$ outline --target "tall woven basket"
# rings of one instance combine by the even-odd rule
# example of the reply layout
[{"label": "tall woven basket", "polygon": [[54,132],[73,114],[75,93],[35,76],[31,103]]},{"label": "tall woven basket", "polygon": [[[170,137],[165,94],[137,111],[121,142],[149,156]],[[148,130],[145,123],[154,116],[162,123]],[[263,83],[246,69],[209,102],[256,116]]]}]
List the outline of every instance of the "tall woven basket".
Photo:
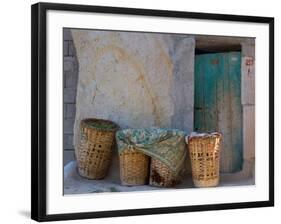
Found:
[{"label": "tall woven basket", "polygon": [[76,158],[77,158],[79,174],[84,177],[91,179],[101,179],[105,177],[109,168],[111,162],[112,152],[115,142],[115,134],[119,127],[114,123],[110,121],[99,119],[86,119],[81,121],[80,126],[79,141],[77,153]]},{"label": "tall woven basket", "polygon": [[188,145],[190,156],[191,161],[193,182],[196,187],[213,187],[218,185],[219,181],[219,171],[220,149],[222,138],[222,134],[215,132],[210,134],[200,134],[188,136],[186,139]]},{"label": "tall woven basket", "polygon": [[154,186],[163,187],[172,187],[179,183],[180,183],[180,178],[174,174],[173,173],[170,169],[169,167],[159,160],[153,158],[151,159],[150,170],[150,175],[149,184]]},{"label": "tall woven basket", "polygon": [[120,174],[121,184],[124,185],[130,186],[147,184],[148,180],[149,168],[149,157],[138,150],[133,148],[128,148],[123,150],[119,155],[120,161]]}]

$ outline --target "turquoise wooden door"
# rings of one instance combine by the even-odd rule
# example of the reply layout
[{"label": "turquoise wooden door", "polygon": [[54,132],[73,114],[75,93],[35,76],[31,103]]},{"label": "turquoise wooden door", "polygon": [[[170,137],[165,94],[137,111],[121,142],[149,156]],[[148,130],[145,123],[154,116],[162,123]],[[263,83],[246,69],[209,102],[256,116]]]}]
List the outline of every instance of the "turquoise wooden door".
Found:
[{"label": "turquoise wooden door", "polygon": [[220,166],[221,172],[232,172],[241,171],[243,163],[242,134],[242,116],[241,93],[241,52],[231,52],[229,53],[217,53],[196,55],[195,60],[195,92],[194,125],[194,130],[201,132],[209,132],[218,131],[223,134],[223,141],[221,153],[221,161]]}]

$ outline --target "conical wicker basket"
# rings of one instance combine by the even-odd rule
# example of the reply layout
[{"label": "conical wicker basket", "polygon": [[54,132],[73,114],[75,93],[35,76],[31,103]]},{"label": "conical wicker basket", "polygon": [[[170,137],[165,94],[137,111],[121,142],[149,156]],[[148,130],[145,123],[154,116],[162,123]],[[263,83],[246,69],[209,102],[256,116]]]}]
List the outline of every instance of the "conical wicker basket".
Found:
[{"label": "conical wicker basket", "polygon": [[150,175],[149,184],[153,186],[164,187],[172,187],[179,183],[180,183],[180,178],[174,174],[173,173],[170,169],[169,167],[159,160],[153,158],[151,159],[150,170]]},{"label": "conical wicker basket", "polygon": [[138,150],[133,148],[127,148],[129,149],[125,149],[119,154],[120,162],[120,174],[121,184],[124,185],[130,186],[147,184],[148,180],[149,170],[149,163],[150,157],[144,154]]},{"label": "conical wicker basket", "polygon": [[196,187],[213,187],[219,185],[219,170],[220,152],[220,148],[222,139],[222,135],[216,132],[209,134],[201,134],[188,136],[186,139],[188,145],[190,156],[191,161],[193,182]]},{"label": "conical wicker basket", "polygon": [[80,126],[79,142],[78,147],[76,158],[77,158],[79,174],[84,177],[91,179],[101,179],[105,177],[109,168],[111,161],[112,154],[112,150],[115,144],[115,134],[119,127],[114,123],[110,121],[99,119],[86,119],[81,121]]}]

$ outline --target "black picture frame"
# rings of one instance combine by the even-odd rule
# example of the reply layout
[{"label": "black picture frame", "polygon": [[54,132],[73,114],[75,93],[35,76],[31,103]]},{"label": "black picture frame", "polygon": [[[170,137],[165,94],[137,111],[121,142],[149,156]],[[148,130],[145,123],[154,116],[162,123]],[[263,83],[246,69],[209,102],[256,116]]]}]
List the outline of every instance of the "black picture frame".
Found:
[{"label": "black picture frame", "polygon": [[[31,113],[32,139],[31,172],[32,176],[31,185],[31,218],[37,221],[71,220],[78,219],[124,216],[155,214],[214,210],[248,208],[274,206],[274,18],[268,17],[261,17],[233,15],[187,12],[179,11],[171,11],[144,9],[94,6],[84,5],[65,4],[43,3],[32,4],[32,12],[31,23],[32,27],[31,36],[32,36],[31,55],[32,62],[31,66],[32,80],[31,86],[32,104]],[[121,210],[94,212],[59,214],[54,214],[50,215],[46,214],[46,143],[47,114],[46,111],[47,107],[46,102],[46,43],[46,14],[48,10],[57,10],[81,12],[94,12],[129,15],[154,16],[211,20],[225,21],[263,23],[269,25],[269,116],[269,200],[265,201],[203,205],[170,207],[166,207],[143,209]]]}]

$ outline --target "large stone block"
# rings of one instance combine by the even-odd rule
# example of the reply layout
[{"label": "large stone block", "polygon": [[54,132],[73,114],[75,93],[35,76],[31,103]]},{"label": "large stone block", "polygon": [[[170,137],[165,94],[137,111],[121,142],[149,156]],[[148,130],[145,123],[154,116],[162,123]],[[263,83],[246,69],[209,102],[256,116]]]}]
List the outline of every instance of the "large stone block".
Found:
[{"label": "large stone block", "polygon": [[72,40],[71,32],[69,28],[64,28],[63,31],[63,39],[66,40]]},{"label": "large stone block", "polygon": [[73,72],[78,71],[78,64],[76,58],[71,56],[64,56],[63,67],[64,72],[69,72],[67,71]]},{"label": "large stone block", "polygon": [[75,118],[76,107],[75,104],[66,104],[64,105],[65,109],[65,116],[63,117],[68,118]]},{"label": "large stone block", "polygon": [[68,56],[68,50],[69,52],[68,46],[69,44],[67,43],[69,42],[64,40],[63,43],[63,54],[64,56]]},{"label": "large stone block", "polygon": [[73,150],[66,150],[64,151],[63,160],[64,166],[70,162],[74,160],[75,157],[74,152]]},{"label": "large stone block", "polygon": [[63,123],[64,127],[64,134],[73,134],[74,120],[74,118],[70,118],[68,119],[64,119]]},{"label": "large stone block", "polygon": [[255,103],[255,40],[251,38],[247,39],[246,39],[241,43],[242,49],[241,72],[241,90],[242,88],[241,96],[241,100],[243,105],[254,105]]},{"label": "large stone block", "polygon": [[64,72],[65,83],[65,87],[68,88],[75,88],[76,90],[78,78],[78,71],[66,71],[68,72]]},{"label": "large stone block", "polygon": [[73,134],[64,134],[63,144],[64,146],[64,150],[72,150],[74,149],[73,142]]},{"label": "large stone block", "polygon": [[253,57],[248,57],[244,56],[241,60],[241,101],[243,105],[255,105],[255,61]]},{"label": "large stone block", "polygon": [[76,54],[75,48],[73,42],[74,41],[69,41],[68,49],[69,47],[68,51],[69,50],[68,52],[69,56],[75,56]]},{"label": "large stone block", "polygon": [[76,89],[74,88],[64,88],[64,103],[75,103],[76,97]]},{"label": "large stone block", "polygon": [[77,135],[81,119],[92,117],[107,119],[114,121],[123,128],[142,128],[155,126],[165,128],[178,128],[189,132],[193,130],[193,103],[194,81],[194,38],[186,35],[119,32],[80,30],[73,29],[72,34],[79,64],[79,73],[76,102],[76,114],[74,132],[75,136],[74,140],[77,145]]},{"label": "large stone block", "polygon": [[255,106],[243,106],[243,148],[244,146],[243,155],[244,159],[251,159],[255,157]]},{"label": "large stone block", "polygon": [[255,58],[255,39],[252,38],[248,38],[241,42],[242,52],[242,56],[247,57],[251,57]]}]

